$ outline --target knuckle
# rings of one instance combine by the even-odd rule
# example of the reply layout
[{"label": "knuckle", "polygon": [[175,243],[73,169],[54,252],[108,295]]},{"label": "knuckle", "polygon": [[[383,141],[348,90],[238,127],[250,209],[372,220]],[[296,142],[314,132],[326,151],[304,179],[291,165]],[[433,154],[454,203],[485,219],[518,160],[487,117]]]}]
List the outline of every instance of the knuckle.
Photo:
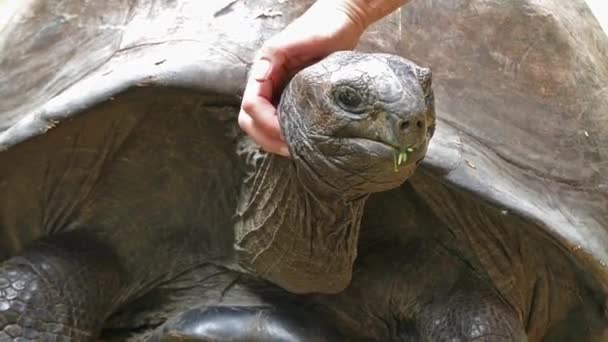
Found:
[{"label": "knuckle", "polygon": [[244,98],[241,106],[242,110],[251,115],[255,110],[256,109],[256,105],[255,101],[249,98]]},{"label": "knuckle", "polygon": [[258,58],[269,58],[277,54],[278,50],[276,46],[276,42],[271,39],[271,40],[268,41],[257,51],[256,56]]}]

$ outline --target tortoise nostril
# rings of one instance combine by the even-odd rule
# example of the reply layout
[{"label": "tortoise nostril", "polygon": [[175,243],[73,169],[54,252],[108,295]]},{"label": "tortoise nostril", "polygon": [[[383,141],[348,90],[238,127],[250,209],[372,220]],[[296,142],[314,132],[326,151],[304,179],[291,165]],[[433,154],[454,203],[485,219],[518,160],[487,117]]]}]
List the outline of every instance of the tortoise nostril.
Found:
[{"label": "tortoise nostril", "polygon": [[400,123],[400,129],[404,131],[409,128],[410,124],[410,122],[408,121],[404,121]]},{"label": "tortoise nostril", "polygon": [[418,128],[423,128],[423,122],[420,120],[418,120],[416,124]]}]

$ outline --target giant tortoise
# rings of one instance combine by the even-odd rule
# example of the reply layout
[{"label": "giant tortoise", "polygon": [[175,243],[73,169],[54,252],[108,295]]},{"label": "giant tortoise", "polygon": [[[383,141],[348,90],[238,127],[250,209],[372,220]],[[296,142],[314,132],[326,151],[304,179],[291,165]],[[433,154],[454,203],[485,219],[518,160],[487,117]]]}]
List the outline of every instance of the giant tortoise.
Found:
[{"label": "giant tortoise", "polygon": [[281,99],[281,124],[292,154],[290,159],[264,154],[237,129],[236,116],[252,54],[262,42],[303,12],[312,1],[144,0],[93,1],[4,1],[2,15],[7,21],[0,34],[0,261],[0,340],[95,340],[430,341],[602,341],[607,339],[608,185],[608,40],[583,1],[523,0],[508,2],[484,0],[416,1],[370,28],[356,52],[339,52],[294,76]]}]

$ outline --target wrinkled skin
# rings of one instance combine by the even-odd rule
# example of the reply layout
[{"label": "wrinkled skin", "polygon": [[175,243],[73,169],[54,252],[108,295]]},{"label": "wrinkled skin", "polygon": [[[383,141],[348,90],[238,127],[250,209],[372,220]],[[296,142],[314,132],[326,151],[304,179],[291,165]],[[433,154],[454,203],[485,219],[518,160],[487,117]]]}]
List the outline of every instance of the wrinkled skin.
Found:
[{"label": "wrinkled skin", "polygon": [[[608,43],[582,1],[526,0],[507,2],[484,0],[416,1],[400,14],[369,30],[359,49],[405,55],[433,68],[439,122],[423,163],[403,187],[370,195],[363,211],[352,282],[338,295],[293,295],[237,267],[231,217],[245,175],[257,175],[254,160],[263,160],[245,139],[237,147],[245,162],[235,158],[234,119],[251,54],[263,41],[299,14],[311,1],[236,1],[188,1],[112,0],[104,3],[61,0],[52,3],[30,0],[0,35],[0,166],[0,259],[7,260],[0,284],[0,341],[14,335],[40,341],[40,335],[72,334],[72,340],[84,340],[96,329],[108,340],[162,338],[212,340],[220,335],[263,340],[517,340],[524,331],[529,341],[606,341],[607,243],[606,131],[606,55]],[[307,287],[333,293],[343,285],[321,283],[311,258],[305,260]],[[271,279],[288,286],[299,276],[285,272]],[[282,16],[256,17],[259,9],[275,8]],[[245,252],[239,260],[249,272],[256,272]],[[296,97],[285,97],[285,109],[304,90],[294,86]]]},{"label": "wrinkled skin", "polygon": [[[237,248],[242,259],[265,278],[294,293],[337,293],[347,287],[350,281],[359,233],[359,224],[367,197],[371,194],[397,187],[411,176],[424,155],[435,124],[435,118],[429,70],[418,67],[396,56],[384,55],[364,55],[343,52],[333,54],[323,62],[306,69],[295,76],[285,91],[279,106],[281,126],[293,160],[268,155],[254,162],[257,166],[256,173],[245,186],[246,197],[242,200],[237,225]],[[410,148],[408,160],[395,168],[395,150],[402,151]]]}]

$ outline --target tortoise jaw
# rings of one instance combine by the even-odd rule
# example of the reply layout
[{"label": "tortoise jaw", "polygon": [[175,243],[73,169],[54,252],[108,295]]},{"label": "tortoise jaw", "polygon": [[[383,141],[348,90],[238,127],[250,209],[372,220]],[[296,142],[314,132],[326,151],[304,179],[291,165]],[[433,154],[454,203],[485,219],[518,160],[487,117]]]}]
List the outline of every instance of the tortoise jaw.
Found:
[{"label": "tortoise jaw", "polygon": [[410,153],[419,149],[422,144],[417,142],[407,142],[403,144],[399,144],[388,140],[379,138],[373,139],[365,137],[354,137],[350,138],[344,138],[352,141],[357,141],[377,146],[378,147],[383,146],[380,148],[386,149],[386,151],[397,151],[401,152],[405,151]]},{"label": "tortoise jaw", "polygon": [[380,139],[358,138],[349,138],[349,140],[359,141],[365,145],[368,145],[369,150],[382,150],[383,154],[392,154],[393,166],[395,172],[398,172],[400,167],[406,166],[411,159],[411,156],[417,154],[421,149],[422,151],[423,144],[418,143],[414,143],[402,145]]}]

